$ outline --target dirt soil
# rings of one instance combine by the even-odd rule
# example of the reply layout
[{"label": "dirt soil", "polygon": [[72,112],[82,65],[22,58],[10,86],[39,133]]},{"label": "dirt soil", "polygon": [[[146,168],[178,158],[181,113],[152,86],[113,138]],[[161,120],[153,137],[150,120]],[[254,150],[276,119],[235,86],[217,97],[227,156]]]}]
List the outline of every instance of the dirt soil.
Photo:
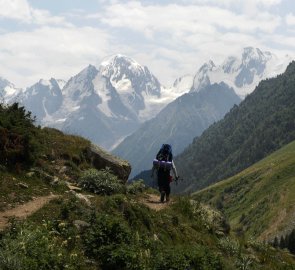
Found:
[{"label": "dirt soil", "polygon": [[150,208],[156,211],[159,211],[165,208],[171,204],[172,202],[171,200],[168,202],[161,203],[160,200],[160,195],[150,194],[147,195],[141,199],[141,202]]},{"label": "dirt soil", "polygon": [[52,194],[50,195],[36,198],[33,200],[24,204],[18,206],[12,209],[7,210],[2,212],[0,212],[0,231],[6,228],[9,224],[9,219],[14,217],[18,219],[23,219],[31,215],[53,199],[57,198],[58,196],[59,195],[54,195]]}]

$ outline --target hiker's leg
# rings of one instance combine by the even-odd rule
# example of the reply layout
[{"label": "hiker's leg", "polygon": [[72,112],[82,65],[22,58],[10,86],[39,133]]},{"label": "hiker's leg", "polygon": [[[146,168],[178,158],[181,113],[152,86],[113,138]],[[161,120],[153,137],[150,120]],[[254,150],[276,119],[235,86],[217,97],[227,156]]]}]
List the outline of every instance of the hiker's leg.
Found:
[{"label": "hiker's leg", "polygon": [[166,196],[166,201],[168,202],[170,199],[170,193],[171,191],[170,184],[169,181],[165,188]]},{"label": "hiker's leg", "polygon": [[158,183],[160,195],[160,201],[163,202],[164,202],[165,196],[165,187],[164,178],[160,175],[158,175]]}]

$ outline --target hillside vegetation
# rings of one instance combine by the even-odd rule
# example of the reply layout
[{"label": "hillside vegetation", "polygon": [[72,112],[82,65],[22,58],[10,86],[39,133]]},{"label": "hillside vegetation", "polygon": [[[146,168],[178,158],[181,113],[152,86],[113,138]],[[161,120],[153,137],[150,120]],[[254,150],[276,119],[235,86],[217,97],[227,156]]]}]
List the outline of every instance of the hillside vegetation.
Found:
[{"label": "hillside vegetation", "polygon": [[238,106],[234,106],[224,119],[212,125],[199,137],[194,139],[191,145],[180,155],[176,159],[176,164],[179,169],[179,173],[186,179],[177,190],[189,192],[198,190],[235,174],[255,163],[281,147],[295,139],[295,62],[292,62],[288,67],[285,73],[274,78],[263,81],[258,85],[254,92],[247,96],[243,102]]},{"label": "hillside vegetation", "polygon": [[293,142],[285,146],[266,158],[234,176],[193,194],[193,198],[212,205],[218,208],[225,214],[229,221],[233,230],[239,234],[243,234],[264,240],[272,240],[277,236],[278,240],[282,236],[290,233],[295,228],[294,224],[295,210],[295,140]]},{"label": "hillside vegetation", "polygon": [[[90,142],[79,137],[66,135],[53,129],[41,129],[34,126],[29,114],[17,105],[6,107],[1,105],[1,128],[7,136],[7,144],[2,145],[1,154],[7,153],[6,158],[1,160],[0,181],[0,218],[7,209],[16,209],[30,200],[31,204],[41,196],[49,194],[57,195],[51,201],[25,220],[11,219],[9,225],[0,234],[0,269],[15,270],[70,269],[213,269],[295,269],[295,260],[288,252],[277,250],[266,244],[252,239],[242,239],[230,236],[230,228],[221,213],[186,197],[173,197],[171,203],[158,212],[146,206],[145,201],[154,191],[146,189],[142,183],[138,182],[127,186],[121,181],[107,168],[100,170],[93,168],[85,153]],[[19,144],[12,143],[15,137],[19,137]],[[17,122],[13,122],[17,114],[21,114]],[[18,161],[14,164],[9,162],[13,159]],[[23,136],[27,136],[27,140],[22,140]],[[28,123],[24,130],[23,123]],[[27,161],[27,155],[31,158]],[[2,122],[5,118],[7,122]]]}]

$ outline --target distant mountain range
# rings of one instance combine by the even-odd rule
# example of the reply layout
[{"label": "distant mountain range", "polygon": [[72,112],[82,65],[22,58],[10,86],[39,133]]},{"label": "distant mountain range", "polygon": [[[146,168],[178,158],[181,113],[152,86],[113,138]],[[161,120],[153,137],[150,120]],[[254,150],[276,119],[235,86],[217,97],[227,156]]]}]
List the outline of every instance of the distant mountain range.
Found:
[{"label": "distant mountain range", "polygon": [[199,91],[203,88],[213,84],[223,82],[234,89],[237,94],[243,99],[247,94],[251,93],[261,80],[273,77],[284,72],[288,64],[293,59],[288,55],[281,59],[280,59],[275,55],[267,51],[264,52],[257,48],[247,47],[243,50],[241,57],[230,56],[220,65],[216,66],[212,60],[211,60],[200,68],[194,77],[191,89],[192,92]]},{"label": "distant mountain range", "polygon": [[215,84],[222,84],[234,89],[239,96],[243,97],[252,91],[261,79],[274,76],[284,71],[290,58],[279,59],[273,54],[249,47],[245,48],[240,58],[231,56],[225,60],[222,65],[217,66],[211,61],[201,67],[195,75],[186,75],[178,78],[171,87],[164,87],[147,67],[141,65],[129,57],[121,55],[115,55],[102,62],[98,68],[90,65],[66,82],[58,79],[43,80],[24,90],[18,89],[11,83],[4,79],[0,79],[0,98],[8,103],[16,101],[21,103],[37,117],[37,123],[43,126],[51,126],[67,132],[83,136],[109,150],[115,147],[128,136],[138,129],[142,123],[153,118],[167,105],[182,95],[189,92],[198,92]]},{"label": "distant mountain range", "polygon": [[285,73],[274,78],[261,81],[253,93],[249,94],[239,106],[235,106],[227,113],[223,119],[212,125],[199,137],[194,139],[192,143],[176,158],[175,162],[179,168],[179,172],[185,179],[178,188],[178,192],[192,192],[233,175],[248,167],[295,139],[295,62],[293,61],[288,67]]}]

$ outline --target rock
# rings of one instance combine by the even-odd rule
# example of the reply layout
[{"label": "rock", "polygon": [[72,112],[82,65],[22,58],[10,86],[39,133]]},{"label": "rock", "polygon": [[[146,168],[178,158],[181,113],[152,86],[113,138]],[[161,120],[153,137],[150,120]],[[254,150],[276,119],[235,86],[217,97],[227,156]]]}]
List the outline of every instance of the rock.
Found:
[{"label": "rock", "polygon": [[71,190],[70,192],[78,199],[83,202],[88,206],[90,207],[91,206],[91,202],[90,201],[85,195],[78,193],[74,192],[76,191]]},{"label": "rock", "polygon": [[112,155],[101,148],[98,146],[93,144],[87,149],[88,155],[88,156],[91,160],[92,165],[97,169],[99,170],[104,169],[107,167],[109,167],[113,173],[115,175],[126,184],[127,181],[131,171],[131,167],[129,163],[126,161],[117,157]]},{"label": "rock", "polygon": [[77,192],[81,192],[82,190],[82,188],[76,186],[68,182],[66,182],[67,185],[69,189]]},{"label": "rock", "polygon": [[34,172],[28,172],[26,175],[26,176],[31,177],[36,173]]},{"label": "rock", "polygon": [[81,231],[82,230],[86,228],[90,227],[90,224],[84,221],[80,220],[76,220],[72,222],[74,223],[73,224],[77,229]]},{"label": "rock", "polygon": [[57,185],[59,182],[59,178],[56,176],[55,175],[50,183],[52,185]]},{"label": "rock", "polygon": [[35,173],[36,173],[36,175],[44,180],[48,183],[51,183],[55,181],[55,177],[50,175],[44,171],[39,168],[34,168],[30,170]]},{"label": "rock", "polygon": [[26,189],[30,187],[26,184],[21,182],[16,185],[22,188],[25,188]]},{"label": "rock", "polygon": [[64,174],[65,173],[69,170],[67,166],[64,166],[60,168],[59,172],[60,174]]}]

